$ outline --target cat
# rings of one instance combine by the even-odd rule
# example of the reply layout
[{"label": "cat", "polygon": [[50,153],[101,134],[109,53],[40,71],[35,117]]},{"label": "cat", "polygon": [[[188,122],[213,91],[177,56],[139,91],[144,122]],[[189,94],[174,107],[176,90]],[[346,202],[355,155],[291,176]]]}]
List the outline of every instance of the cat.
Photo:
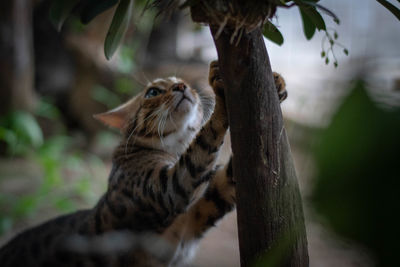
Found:
[{"label": "cat", "polygon": [[[208,229],[226,214],[235,208],[235,181],[232,175],[231,160],[223,166],[217,166],[218,155],[228,128],[228,122],[224,98],[224,85],[219,73],[218,61],[214,61],[210,64],[209,83],[213,90],[194,90],[184,81],[175,77],[155,80],[147,85],[143,91],[124,104],[108,112],[96,115],[94,117],[109,126],[119,129],[123,136],[112,157],[112,169],[109,176],[107,192],[102,196],[94,208],[73,213],[56,218],[19,234],[0,250],[0,266],[11,266],[181,266],[187,263],[194,254],[196,245]],[[285,99],[287,95],[284,81],[279,74],[273,73],[280,100]]]}]

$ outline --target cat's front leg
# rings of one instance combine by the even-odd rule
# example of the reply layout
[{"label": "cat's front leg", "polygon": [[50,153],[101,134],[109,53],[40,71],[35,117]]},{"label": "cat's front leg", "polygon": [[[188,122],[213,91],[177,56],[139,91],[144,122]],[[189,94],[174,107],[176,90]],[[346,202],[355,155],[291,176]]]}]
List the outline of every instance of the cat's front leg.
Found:
[{"label": "cat's front leg", "polygon": [[[180,156],[176,162],[172,162],[167,160],[162,160],[156,163],[144,176],[136,187],[142,187],[134,189],[139,193],[134,195],[132,204],[135,206],[135,214],[134,218],[136,227],[144,230],[148,227],[150,229],[157,229],[161,232],[180,214],[186,210],[192,199],[194,193],[198,187],[209,180],[213,174],[220,149],[223,143],[228,126],[228,122],[225,107],[222,82],[217,76],[218,70],[217,66],[214,62],[210,66],[210,83],[213,88],[216,95],[216,103],[214,111],[210,119],[203,127],[192,141],[187,150]],[[128,198],[125,202],[129,202]]]},{"label": "cat's front leg", "polygon": [[215,93],[216,103],[214,111],[210,119],[200,131],[192,142],[186,152],[182,154],[177,162],[174,166],[167,168],[164,167],[164,174],[159,178],[164,177],[159,181],[165,181],[163,187],[165,192],[171,192],[175,197],[165,194],[163,199],[166,203],[170,202],[169,206],[175,213],[179,213],[185,210],[194,192],[199,185],[209,180],[214,172],[214,170],[220,149],[223,143],[228,126],[228,122],[225,104],[223,83],[219,76],[218,62],[212,62],[210,65],[209,82]]},{"label": "cat's front leg", "polygon": [[[184,234],[183,239],[187,241],[199,238],[219,220],[226,214],[234,209],[236,202],[236,181],[233,176],[232,165],[232,155],[228,164],[221,168],[217,168],[211,179],[208,187],[204,195],[189,210],[186,215],[187,229]],[[287,96],[286,85],[284,80],[280,74],[273,72],[275,84],[280,102],[286,99]],[[218,71],[216,64],[215,67],[215,71]],[[210,79],[210,84],[213,80],[215,79]],[[217,86],[224,86],[221,84]]]},{"label": "cat's front leg", "polygon": [[235,187],[236,183],[232,175],[232,159],[230,159],[229,163],[224,166],[217,169],[213,175],[208,187],[202,198],[199,199],[189,210],[185,216],[186,226],[186,231],[184,232],[182,237],[185,242],[201,238],[207,230],[214,226],[217,221],[224,217],[228,213],[234,209],[236,202],[236,196]]}]

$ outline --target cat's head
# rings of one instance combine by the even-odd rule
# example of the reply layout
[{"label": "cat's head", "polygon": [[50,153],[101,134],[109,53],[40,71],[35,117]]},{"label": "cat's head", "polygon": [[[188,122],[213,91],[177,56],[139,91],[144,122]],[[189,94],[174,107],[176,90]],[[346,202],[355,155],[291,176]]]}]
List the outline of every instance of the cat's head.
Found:
[{"label": "cat's head", "polygon": [[214,98],[211,90],[204,90],[200,91],[192,89],[187,83],[180,79],[175,77],[171,77],[164,79],[157,79],[147,85],[144,90],[127,102],[116,108],[107,112],[95,115],[94,117],[109,126],[119,129],[123,135],[124,141],[127,145],[134,144],[165,150],[172,153],[181,153],[199,130],[203,124],[210,117],[214,104]]}]

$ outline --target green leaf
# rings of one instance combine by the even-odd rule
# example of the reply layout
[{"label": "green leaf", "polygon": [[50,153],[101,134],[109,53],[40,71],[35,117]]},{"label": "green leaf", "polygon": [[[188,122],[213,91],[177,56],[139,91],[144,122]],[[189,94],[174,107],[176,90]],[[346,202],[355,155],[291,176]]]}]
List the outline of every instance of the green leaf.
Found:
[{"label": "green leaf", "polygon": [[276,27],[275,25],[268,21],[264,27],[263,32],[263,34],[266,38],[280,46],[284,43],[284,39],[281,33]]},{"label": "green leaf", "polygon": [[334,35],[334,39],[338,39],[338,34],[335,30]]},{"label": "green leaf", "polygon": [[12,114],[10,119],[12,123],[12,131],[13,129],[18,137],[26,141],[34,147],[40,147],[43,143],[43,134],[41,129],[38,123],[34,117],[30,114],[25,112],[17,111]]},{"label": "green leaf", "polygon": [[112,57],[119,45],[128,27],[130,19],[132,15],[133,0],[121,0],[116,10],[109,29],[105,40],[104,49],[105,55],[108,60]]},{"label": "green leaf", "polygon": [[86,5],[83,8],[80,17],[82,23],[87,25],[90,21],[101,13],[109,9],[118,3],[118,0],[88,0]]},{"label": "green leaf", "polygon": [[301,11],[305,13],[309,18],[318,30],[326,30],[326,26],[324,20],[318,11],[313,7],[300,7]]},{"label": "green leaf", "polygon": [[41,98],[39,101],[39,102],[35,111],[35,115],[38,116],[39,116],[53,120],[59,119],[61,115],[60,111],[58,109],[49,99]]},{"label": "green leaf", "polygon": [[78,4],[79,0],[54,0],[50,8],[50,12],[49,17],[50,15],[50,20],[54,26],[57,30],[58,31],[60,31],[65,21],[71,13],[74,7]]},{"label": "green leaf", "polygon": [[299,8],[303,24],[303,28],[305,36],[306,36],[307,40],[310,40],[313,36],[315,33],[316,27],[315,25],[309,17],[303,10],[302,8]]},{"label": "green leaf", "polygon": [[26,195],[28,196],[23,196],[20,198],[18,200],[13,209],[13,211],[15,214],[15,216],[26,216],[31,214],[37,209],[39,200],[37,196],[33,195]]},{"label": "green leaf", "polygon": [[91,97],[97,101],[105,105],[109,108],[111,108],[117,106],[121,104],[121,100],[117,94],[110,90],[100,85],[96,85],[92,88],[91,93]]},{"label": "green leaf", "polygon": [[133,87],[134,87],[131,79],[126,77],[122,77],[115,80],[115,89],[118,93],[122,94],[131,95],[133,94]]},{"label": "green leaf", "polygon": [[76,209],[75,204],[70,200],[66,198],[59,198],[54,200],[54,204],[55,208],[61,212],[70,212]]},{"label": "green leaf", "polygon": [[316,3],[314,3],[319,1],[310,1],[302,0],[301,2],[314,7],[322,11],[326,14],[332,17],[334,21],[338,24],[340,23],[340,21],[338,17],[332,11],[328,9],[323,6]]},{"label": "green leaf", "polygon": [[13,151],[15,147],[18,142],[18,139],[14,131],[1,127],[0,128],[0,140],[1,140],[6,143],[10,151]]},{"label": "green leaf", "polygon": [[[387,9],[395,16],[396,16],[397,19],[400,20],[400,11],[397,7],[385,0],[376,0]],[[399,0],[398,1],[400,2]]]}]

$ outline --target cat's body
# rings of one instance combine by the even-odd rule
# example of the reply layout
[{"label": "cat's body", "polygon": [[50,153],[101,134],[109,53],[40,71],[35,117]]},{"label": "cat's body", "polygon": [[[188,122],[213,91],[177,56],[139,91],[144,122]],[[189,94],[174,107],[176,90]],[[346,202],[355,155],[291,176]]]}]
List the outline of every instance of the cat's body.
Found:
[{"label": "cat's body", "polygon": [[[228,125],[223,94],[223,85],[219,75],[217,62],[212,62],[210,68],[209,81],[215,92],[215,99],[212,93],[206,91],[196,92],[178,78],[159,79],[150,84],[143,92],[117,109],[99,115],[98,119],[109,125],[120,129],[123,134],[123,140],[114,152],[112,169],[109,177],[108,190],[93,209],[81,211],[60,217],[21,233],[0,250],[0,266],[179,266],[185,263],[193,254],[194,249],[202,235],[228,212],[234,208],[235,200],[234,181],[232,177],[231,161],[224,166],[216,166],[219,150],[223,142]],[[283,79],[276,82],[282,98],[286,97]],[[210,118],[215,100],[215,109]]]}]

